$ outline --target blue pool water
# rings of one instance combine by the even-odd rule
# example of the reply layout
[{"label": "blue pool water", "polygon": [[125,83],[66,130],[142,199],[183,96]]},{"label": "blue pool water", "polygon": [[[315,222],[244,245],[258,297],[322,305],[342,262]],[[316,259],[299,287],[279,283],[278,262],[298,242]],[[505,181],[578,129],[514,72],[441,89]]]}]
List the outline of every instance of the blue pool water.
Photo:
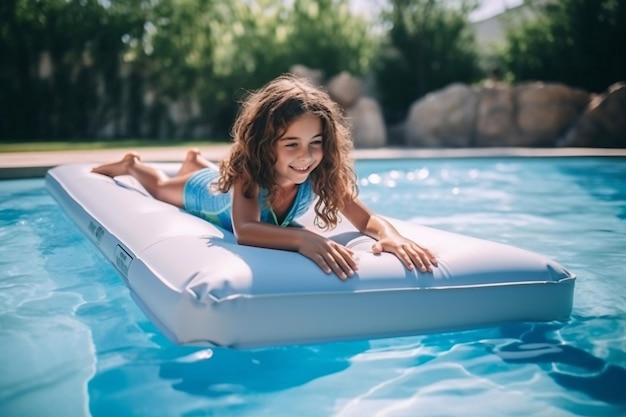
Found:
[{"label": "blue pool water", "polygon": [[521,323],[469,331],[400,338],[238,351],[172,346],[141,313],[112,267],[78,231],[44,189],[43,179],[0,181],[0,417],[25,416],[180,417],[217,416],[319,417],[482,416],[626,416],[626,158],[475,159],[471,158],[358,162],[362,200],[380,213],[460,233],[500,241],[548,255],[578,275],[572,319],[565,323]]}]

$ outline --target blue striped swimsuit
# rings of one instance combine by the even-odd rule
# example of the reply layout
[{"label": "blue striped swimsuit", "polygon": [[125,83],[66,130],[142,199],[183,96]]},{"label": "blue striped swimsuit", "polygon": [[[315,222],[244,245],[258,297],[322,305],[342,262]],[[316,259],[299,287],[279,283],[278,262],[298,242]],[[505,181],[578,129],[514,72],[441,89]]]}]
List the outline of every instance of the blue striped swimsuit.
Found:
[{"label": "blue striped swimsuit", "polygon": [[[210,186],[219,179],[219,171],[212,168],[205,168],[194,173],[186,182],[183,191],[183,201],[184,209],[190,213],[204,219],[229,231],[233,231],[231,212],[232,200],[232,192],[226,193],[212,190]],[[312,189],[309,179],[299,185],[294,201],[285,218],[279,226],[288,226],[297,218],[304,214],[312,205],[316,197]],[[266,189],[261,189],[259,196],[259,204],[261,208],[261,222],[278,225],[276,216],[272,209],[267,206],[265,202],[268,193]]]}]

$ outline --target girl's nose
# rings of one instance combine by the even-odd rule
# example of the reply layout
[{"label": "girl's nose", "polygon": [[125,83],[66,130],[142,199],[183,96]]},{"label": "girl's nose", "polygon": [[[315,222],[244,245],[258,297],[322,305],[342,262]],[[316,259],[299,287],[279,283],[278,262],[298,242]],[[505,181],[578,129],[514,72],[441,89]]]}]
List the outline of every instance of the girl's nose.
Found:
[{"label": "girl's nose", "polygon": [[312,150],[308,147],[303,147],[302,146],[301,151],[298,156],[300,160],[301,159],[311,159],[312,157]]}]

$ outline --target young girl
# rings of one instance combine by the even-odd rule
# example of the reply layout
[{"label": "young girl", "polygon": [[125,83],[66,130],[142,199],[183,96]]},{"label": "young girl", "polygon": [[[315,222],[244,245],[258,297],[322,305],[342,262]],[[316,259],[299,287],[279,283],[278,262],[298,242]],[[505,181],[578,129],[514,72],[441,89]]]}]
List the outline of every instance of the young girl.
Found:
[{"label": "young girl", "polygon": [[197,150],[189,151],[177,175],[170,177],[142,162],[138,154],[130,153],[117,162],[96,167],[93,171],[110,177],[127,174],[132,175],[157,199],[173,204],[233,232],[239,244],[295,251],[309,258],[327,273],[334,272],[341,280],[353,276],[358,267],[351,250],[310,230],[297,226],[294,220],[315,203],[316,225],[323,228],[332,228],[339,222],[339,212],[361,232],[377,240],[371,249],[375,254],[384,251],[395,254],[410,271],[416,266],[422,272],[431,271],[437,264],[435,256],[427,249],[404,237],[387,221],[371,212],[357,197],[356,177],[350,162],[351,138],[340,109],[327,94],[304,81],[289,74],[275,79],[258,91],[251,94],[243,104],[233,128],[234,141],[229,158],[218,167],[201,157]]}]

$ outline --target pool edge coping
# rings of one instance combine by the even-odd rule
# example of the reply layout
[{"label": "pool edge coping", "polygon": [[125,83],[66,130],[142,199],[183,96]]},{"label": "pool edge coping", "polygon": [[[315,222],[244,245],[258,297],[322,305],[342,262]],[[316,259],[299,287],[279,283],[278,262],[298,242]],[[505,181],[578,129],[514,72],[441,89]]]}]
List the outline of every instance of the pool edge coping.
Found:
[{"label": "pool edge coping", "polygon": [[[383,147],[379,148],[355,149],[352,153],[353,159],[399,159],[474,158],[538,157],[583,157],[587,156],[606,157],[626,157],[626,149],[618,148],[535,148],[513,147],[463,148],[425,148]],[[96,163],[116,160],[131,149],[118,148],[120,149],[63,151],[35,152],[10,152],[0,153],[0,180],[13,179],[36,178],[44,177],[47,171],[54,166],[76,162],[92,162]],[[141,149],[142,159],[151,162],[177,162],[183,160],[187,147],[154,147]],[[225,157],[231,145],[226,144],[217,146],[200,147],[200,151],[209,160],[216,161]]]}]

